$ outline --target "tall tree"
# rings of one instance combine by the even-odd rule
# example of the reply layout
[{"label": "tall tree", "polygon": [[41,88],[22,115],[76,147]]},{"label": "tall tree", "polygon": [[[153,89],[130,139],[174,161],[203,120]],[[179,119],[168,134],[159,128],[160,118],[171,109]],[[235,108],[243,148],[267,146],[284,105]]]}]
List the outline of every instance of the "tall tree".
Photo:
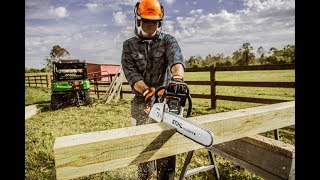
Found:
[{"label": "tall tree", "polygon": [[44,63],[43,63],[45,67],[45,68],[47,71],[51,71],[52,67],[52,59],[47,57],[47,55],[44,60]]},{"label": "tall tree", "polygon": [[241,58],[242,54],[241,49],[236,50],[238,51],[233,52],[233,56],[232,57],[233,61],[237,63],[237,65],[240,60],[241,62]]},{"label": "tall tree", "polygon": [[53,47],[50,53],[50,55],[51,59],[55,61],[60,59],[60,58],[70,54],[67,50],[63,48],[58,45],[57,45],[53,46]]},{"label": "tall tree", "polygon": [[265,55],[265,51],[263,47],[261,46],[257,49],[257,53],[258,53],[260,57],[258,59],[260,63],[260,64],[264,64],[265,62],[265,58],[266,60]]},{"label": "tall tree", "polygon": [[54,45],[50,53],[50,57],[51,58],[45,57],[44,62],[45,68],[48,72],[49,71],[52,69],[52,62],[55,61],[59,60],[60,58],[71,54],[66,50],[67,49],[61,47],[58,45]]},{"label": "tall tree", "polygon": [[250,51],[254,49],[253,48],[250,44],[251,43],[246,42],[245,44],[244,42],[241,48],[242,54],[241,62],[240,60],[239,65],[248,65],[252,63],[253,63],[255,58],[253,53]]}]

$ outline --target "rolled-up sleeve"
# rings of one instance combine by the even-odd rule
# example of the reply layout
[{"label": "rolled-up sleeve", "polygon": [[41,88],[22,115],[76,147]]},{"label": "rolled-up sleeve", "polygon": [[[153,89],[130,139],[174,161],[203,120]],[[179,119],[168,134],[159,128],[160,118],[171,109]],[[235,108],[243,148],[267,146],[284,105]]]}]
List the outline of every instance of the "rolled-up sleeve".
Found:
[{"label": "rolled-up sleeve", "polygon": [[139,73],[138,73],[136,65],[132,57],[132,52],[130,48],[128,40],[123,43],[122,55],[121,59],[121,63],[123,70],[124,73],[127,80],[131,87],[132,86],[138,81],[143,79],[142,75]]},{"label": "rolled-up sleeve", "polygon": [[171,69],[173,65],[178,64],[182,64],[182,65],[185,70],[185,64],[182,53],[181,52],[180,46],[179,46],[177,41],[174,36],[168,35],[167,34],[165,49],[166,47],[166,57],[168,60],[168,65],[170,68]]}]

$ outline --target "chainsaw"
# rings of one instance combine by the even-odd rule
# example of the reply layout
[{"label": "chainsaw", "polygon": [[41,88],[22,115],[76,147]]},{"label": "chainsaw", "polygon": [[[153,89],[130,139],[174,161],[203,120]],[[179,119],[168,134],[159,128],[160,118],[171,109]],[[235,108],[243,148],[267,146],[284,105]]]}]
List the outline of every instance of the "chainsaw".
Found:
[{"label": "chainsaw", "polygon": [[[173,81],[169,81],[167,85],[160,86],[156,89],[154,94],[151,100],[151,108],[149,113],[149,117],[150,117],[158,122],[163,122],[168,124],[174,127],[177,131],[183,135],[204,146],[209,147],[213,144],[213,135],[206,128],[202,127],[194,122],[186,118],[190,117],[192,106],[192,102],[190,94],[189,89],[186,83],[182,82]],[[186,105],[188,99],[188,107],[186,117],[184,117],[184,109]]]}]

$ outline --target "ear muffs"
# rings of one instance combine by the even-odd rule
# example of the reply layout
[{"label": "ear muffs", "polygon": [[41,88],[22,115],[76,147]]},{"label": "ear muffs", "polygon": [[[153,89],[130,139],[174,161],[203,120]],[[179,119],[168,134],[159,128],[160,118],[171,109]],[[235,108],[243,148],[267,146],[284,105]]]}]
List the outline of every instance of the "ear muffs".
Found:
[{"label": "ear muffs", "polygon": [[[163,19],[164,16],[164,9],[162,3],[159,2],[162,13],[162,19]],[[162,24],[162,22],[164,20],[161,20],[160,22],[159,20],[159,24],[158,27],[160,28]]]},{"label": "ear muffs", "polygon": [[141,19],[137,18],[138,13],[137,15],[137,13],[138,7],[140,3],[141,2],[137,2],[135,6],[134,11],[135,18],[137,21],[137,26],[140,27]]}]

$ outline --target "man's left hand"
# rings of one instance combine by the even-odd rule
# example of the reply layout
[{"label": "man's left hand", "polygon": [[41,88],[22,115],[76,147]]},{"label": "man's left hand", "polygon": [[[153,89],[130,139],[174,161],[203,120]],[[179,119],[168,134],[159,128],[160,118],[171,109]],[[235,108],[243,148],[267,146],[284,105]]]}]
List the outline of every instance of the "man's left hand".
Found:
[{"label": "man's left hand", "polygon": [[145,98],[146,106],[145,110],[144,111],[148,114],[150,110],[151,104],[151,99],[155,92],[155,88],[153,87],[146,89],[144,93],[143,94]]},{"label": "man's left hand", "polygon": [[178,75],[173,75],[172,79],[173,81],[184,82],[184,78],[182,76]]}]

